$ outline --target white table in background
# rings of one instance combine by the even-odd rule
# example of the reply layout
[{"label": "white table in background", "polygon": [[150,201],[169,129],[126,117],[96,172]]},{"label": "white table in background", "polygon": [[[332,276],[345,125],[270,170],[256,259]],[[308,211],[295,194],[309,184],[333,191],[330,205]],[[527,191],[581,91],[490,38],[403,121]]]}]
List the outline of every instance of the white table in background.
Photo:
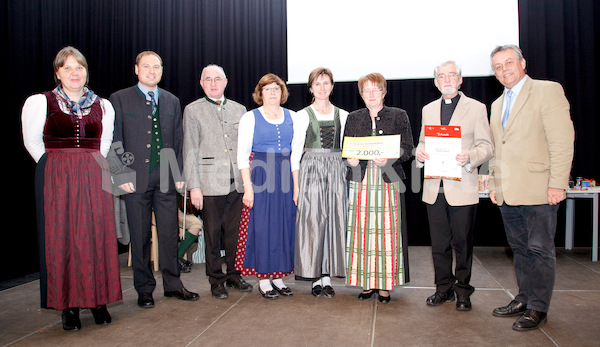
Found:
[{"label": "white table in background", "polygon": [[594,188],[589,188],[586,190],[567,190],[565,235],[565,249],[569,250],[573,248],[574,232],[575,199],[592,199],[593,204],[592,209],[593,222],[592,223],[592,261],[598,261],[598,246],[599,226],[598,221],[600,188],[596,187]]},{"label": "white table in background", "polygon": [[[598,247],[599,225],[598,223],[600,187],[596,187],[594,188],[589,188],[586,190],[567,190],[566,209],[565,238],[565,249],[569,250],[573,249],[574,239],[575,203],[574,199],[592,199],[593,204],[592,209],[592,261],[598,261]],[[489,198],[489,193],[480,191],[479,194],[480,199],[483,198]]]}]

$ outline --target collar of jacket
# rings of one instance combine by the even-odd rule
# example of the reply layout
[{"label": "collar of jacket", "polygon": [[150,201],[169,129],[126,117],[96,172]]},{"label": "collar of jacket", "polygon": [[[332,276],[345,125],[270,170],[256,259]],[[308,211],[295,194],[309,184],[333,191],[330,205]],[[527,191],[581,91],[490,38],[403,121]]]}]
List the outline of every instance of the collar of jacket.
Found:
[{"label": "collar of jacket", "polygon": [[[216,105],[219,105],[219,103],[218,103],[212,99],[207,96],[205,96],[205,99],[209,102]],[[225,97],[223,97],[223,103],[220,105],[225,105],[227,102],[227,98]]]}]

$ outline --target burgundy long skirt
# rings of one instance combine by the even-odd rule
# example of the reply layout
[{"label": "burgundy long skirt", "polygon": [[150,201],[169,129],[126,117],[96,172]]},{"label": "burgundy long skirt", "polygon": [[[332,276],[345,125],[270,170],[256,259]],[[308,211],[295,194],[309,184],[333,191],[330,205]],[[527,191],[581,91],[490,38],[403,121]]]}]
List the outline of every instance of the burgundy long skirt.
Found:
[{"label": "burgundy long skirt", "polygon": [[72,307],[90,308],[122,300],[116,230],[112,197],[108,190],[103,190],[103,180],[107,189],[110,178],[105,158],[98,151],[82,149],[51,150],[38,164],[44,166],[36,171],[38,185],[43,182],[42,191],[38,193],[38,205],[43,206],[43,211],[38,207],[38,218],[42,214],[38,222],[38,236],[40,243],[40,286],[42,307],[61,310]]}]

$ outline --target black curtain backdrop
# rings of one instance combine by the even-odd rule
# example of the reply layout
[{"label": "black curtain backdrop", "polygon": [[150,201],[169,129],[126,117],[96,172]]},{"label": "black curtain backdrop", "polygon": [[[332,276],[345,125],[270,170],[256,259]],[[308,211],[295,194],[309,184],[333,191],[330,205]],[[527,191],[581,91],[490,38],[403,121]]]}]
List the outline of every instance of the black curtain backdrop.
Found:
[{"label": "black curtain backdrop", "polygon": [[[1,6],[0,42],[5,52],[0,58],[5,70],[4,114],[8,119],[8,159],[5,163],[5,226],[0,238],[0,282],[36,272],[38,268],[33,176],[35,164],[22,145],[20,114],[25,99],[30,95],[52,89],[54,85],[52,63],[57,51],[70,44],[81,50],[88,60],[90,80],[89,87],[103,97],[137,82],[133,67],[135,56],[142,50],[153,50],[160,54],[164,63],[162,87],[179,96],[183,107],[203,95],[198,82],[202,67],[213,62],[223,66],[229,79],[226,95],[250,108],[256,107],[250,95],[261,75],[271,72],[287,79],[286,2],[279,0],[118,0],[88,1],[66,0],[4,0]],[[519,0],[520,43],[531,77],[558,81],[563,85],[570,103],[576,131],[576,151],[572,175],[600,179],[600,169],[596,157],[598,121],[594,104],[600,74],[594,63],[600,58],[599,26],[600,5],[593,1],[549,0]],[[387,105],[406,109],[410,117],[414,138],[418,139],[422,106],[439,97],[431,79],[388,81]],[[479,246],[507,246],[498,208],[484,200],[479,206],[475,244]],[[429,245],[429,238],[426,213],[418,192],[414,193],[408,186],[407,201],[409,245]],[[488,105],[502,93],[502,87],[494,77],[465,78],[462,91]],[[336,83],[332,102],[349,111],[364,107],[355,83]],[[591,246],[589,211],[591,204],[578,202],[575,246]],[[290,97],[286,107],[298,111],[310,102],[307,85],[289,85]],[[556,244],[564,245],[564,205],[560,210]],[[421,175],[408,162],[405,168],[410,175]],[[351,49],[364,49],[358,44]]]}]

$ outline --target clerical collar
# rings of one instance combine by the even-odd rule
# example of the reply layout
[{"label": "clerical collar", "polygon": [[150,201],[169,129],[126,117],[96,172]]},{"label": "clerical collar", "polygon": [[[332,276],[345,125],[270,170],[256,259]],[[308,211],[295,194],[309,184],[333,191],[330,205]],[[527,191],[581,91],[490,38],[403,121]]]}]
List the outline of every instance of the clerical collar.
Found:
[{"label": "clerical collar", "polygon": [[220,99],[214,99],[207,96],[205,96],[205,99],[210,102],[216,105],[222,105],[226,104],[227,100],[224,96]]},{"label": "clerical collar", "polygon": [[456,104],[460,98],[460,93],[454,97],[450,99],[444,99],[443,97],[444,104],[448,105],[452,104]]}]

